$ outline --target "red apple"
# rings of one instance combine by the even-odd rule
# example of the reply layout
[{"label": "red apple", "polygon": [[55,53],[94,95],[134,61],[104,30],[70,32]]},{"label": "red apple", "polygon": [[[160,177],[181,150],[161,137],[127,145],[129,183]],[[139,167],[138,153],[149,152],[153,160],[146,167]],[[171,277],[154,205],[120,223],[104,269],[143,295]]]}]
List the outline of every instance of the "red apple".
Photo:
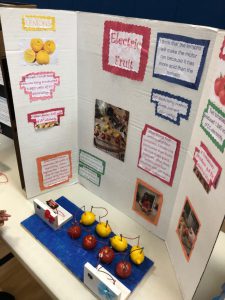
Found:
[{"label": "red apple", "polygon": [[91,234],[86,235],[83,239],[83,243],[82,241],[83,248],[87,250],[91,250],[91,249],[95,248],[96,244],[97,244],[97,240],[95,236]]},{"label": "red apple", "polygon": [[81,227],[77,224],[75,224],[69,228],[67,232],[68,232],[68,234],[72,239],[76,239],[80,237],[81,235]]},{"label": "red apple", "polygon": [[128,261],[121,261],[117,263],[115,273],[116,271],[116,273],[119,277],[124,279],[129,277],[131,275],[132,269],[131,263]]},{"label": "red apple", "polygon": [[99,258],[102,263],[110,264],[113,260],[115,255],[113,250],[112,248],[108,246],[105,246],[100,249],[98,254]]}]

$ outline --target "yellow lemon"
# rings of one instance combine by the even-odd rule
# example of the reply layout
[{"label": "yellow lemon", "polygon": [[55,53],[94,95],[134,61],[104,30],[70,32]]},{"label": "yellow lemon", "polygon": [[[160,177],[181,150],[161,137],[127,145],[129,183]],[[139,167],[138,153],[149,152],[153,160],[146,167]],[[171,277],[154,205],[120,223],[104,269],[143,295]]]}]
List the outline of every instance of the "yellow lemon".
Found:
[{"label": "yellow lemon", "polygon": [[109,236],[111,232],[111,228],[108,223],[103,222],[99,222],[96,226],[96,231],[99,236],[104,238]]},{"label": "yellow lemon", "polygon": [[112,237],[110,240],[112,247],[116,250],[120,252],[124,251],[126,250],[128,245],[126,239],[124,237],[116,235],[117,236]]},{"label": "yellow lemon", "polygon": [[49,53],[50,54],[54,53],[55,49],[56,49],[55,42],[52,40],[47,40],[44,44],[44,45],[43,49]]},{"label": "yellow lemon", "polygon": [[133,263],[138,264],[136,265],[140,265],[144,260],[144,256],[145,258],[143,248],[142,248],[138,246],[133,246],[130,251],[130,257]]},{"label": "yellow lemon", "polygon": [[44,50],[39,51],[36,55],[36,59],[37,63],[41,65],[45,64],[49,64],[50,59],[49,54]]},{"label": "yellow lemon", "polygon": [[28,63],[33,63],[35,60],[36,55],[34,51],[31,49],[27,49],[26,51],[25,49],[24,56],[24,60]]},{"label": "yellow lemon", "polygon": [[95,221],[95,214],[93,212],[87,211],[83,213],[81,217],[80,223],[86,225],[92,225]]},{"label": "yellow lemon", "polygon": [[35,38],[33,39],[31,39],[30,45],[32,49],[36,52],[39,52],[43,47],[43,41],[41,39]]}]

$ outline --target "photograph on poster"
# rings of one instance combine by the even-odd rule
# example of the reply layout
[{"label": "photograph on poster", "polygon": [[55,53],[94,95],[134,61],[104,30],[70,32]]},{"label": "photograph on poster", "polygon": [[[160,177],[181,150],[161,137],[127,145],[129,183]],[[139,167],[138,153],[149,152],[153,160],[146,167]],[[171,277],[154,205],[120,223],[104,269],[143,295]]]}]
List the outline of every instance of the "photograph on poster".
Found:
[{"label": "photograph on poster", "polygon": [[222,74],[218,75],[214,82],[214,90],[217,100],[219,100],[218,103],[222,104],[223,107],[225,104],[225,75],[221,73]]},{"label": "photograph on poster", "polygon": [[189,261],[196,242],[199,231],[199,229],[201,225],[197,216],[187,196],[180,218],[179,219],[179,220],[176,232],[177,232],[186,260]]},{"label": "photograph on poster", "polygon": [[97,99],[95,105],[95,113],[94,136],[94,145],[99,149],[124,162],[127,140],[128,128],[129,116],[129,112],[121,108],[112,105],[103,101]]},{"label": "photograph on poster", "polygon": [[34,37],[30,39],[25,39],[20,41],[20,46],[22,51],[22,55],[23,59],[22,58],[23,65],[34,65],[36,66],[52,64],[57,64],[57,47],[56,43],[53,39],[39,38],[35,36],[36,37]]},{"label": "photograph on poster", "polygon": [[140,179],[137,179],[135,191],[134,196],[133,206],[132,208],[136,213],[147,221],[157,226],[159,219],[162,205],[163,201],[163,195],[158,191],[145,182]]}]

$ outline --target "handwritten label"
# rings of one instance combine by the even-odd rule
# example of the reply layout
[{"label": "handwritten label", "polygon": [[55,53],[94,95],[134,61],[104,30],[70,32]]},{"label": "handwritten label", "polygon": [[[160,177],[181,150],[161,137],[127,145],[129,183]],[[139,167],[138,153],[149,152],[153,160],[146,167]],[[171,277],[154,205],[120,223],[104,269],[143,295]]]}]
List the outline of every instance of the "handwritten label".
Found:
[{"label": "handwritten label", "polygon": [[105,169],[105,161],[104,161],[93,155],[83,150],[80,150],[79,161],[83,164],[84,164],[94,171],[99,173],[103,175],[104,175]]},{"label": "handwritten label", "polygon": [[63,116],[64,116],[64,108],[56,108],[48,110],[34,112],[27,115],[28,117],[28,122],[30,123],[34,123],[34,126],[36,129],[53,127],[54,126],[58,126],[60,123],[60,117]]},{"label": "handwritten label", "polygon": [[48,72],[35,72],[27,74],[23,76],[20,82],[20,89],[24,90],[25,94],[29,95],[29,97],[30,101],[45,100],[53,98],[53,92],[54,94],[56,88],[60,83],[60,77],[55,75],[55,72],[50,71]]},{"label": "handwritten label", "polygon": [[101,175],[98,173],[94,171],[86,165],[85,165],[81,163],[79,165],[79,169],[78,171],[80,176],[84,177],[85,178],[91,182],[98,186],[100,186],[101,179]]},{"label": "handwritten label", "polygon": [[11,127],[11,123],[10,119],[8,106],[7,101],[7,99],[3,97],[0,96],[0,122],[1,122],[10,127]]},{"label": "handwritten label", "polygon": [[72,175],[71,151],[64,151],[66,152],[56,153],[58,154],[49,155],[38,158],[37,159],[38,174],[39,180],[40,189],[43,190],[48,189],[61,184],[68,182]]},{"label": "handwritten label", "polygon": [[150,41],[150,34],[151,30],[147,27],[130,24],[121,23],[121,22],[106,21],[104,29],[103,54],[103,69],[109,72],[136,80],[143,80],[148,59],[148,52]]},{"label": "handwritten label", "polygon": [[212,102],[209,99],[207,107],[204,111],[200,126],[211,140],[221,152],[224,152],[225,144],[225,113]]},{"label": "handwritten label", "polygon": [[151,98],[151,102],[155,104],[155,114],[160,117],[169,121],[177,125],[180,125],[181,118],[188,120],[190,112],[191,106],[191,100],[188,100],[179,96],[176,96],[172,94],[162,91],[153,88]]},{"label": "handwritten label", "polygon": [[139,157],[138,166],[140,168],[152,175],[158,178],[165,183],[172,186],[179,154],[180,146],[180,141],[165,133],[151,126],[146,124],[142,134]]},{"label": "handwritten label", "polygon": [[209,151],[207,147],[205,146],[203,142],[202,141],[200,147],[196,147],[193,159],[195,163],[195,166],[201,174],[201,175],[204,179],[210,189],[212,185],[215,188],[222,170],[221,166],[219,164]]},{"label": "handwritten label", "polygon": [[55,17],[47,16],[40,16],[30,15],[26,15],[22,17],[22,26],[23,30],[30,31],[55,31],[56,27]]},{"label": "handwritten label", "polygon": [[184,36],[177,35],[165,33],[158,33],[157,38],[157,43],[155,56],[154,69],[153,76],[156,77],[194,89],[198,89],[207,53],[209,44],[209,40],[204,40],[196,39]]}]

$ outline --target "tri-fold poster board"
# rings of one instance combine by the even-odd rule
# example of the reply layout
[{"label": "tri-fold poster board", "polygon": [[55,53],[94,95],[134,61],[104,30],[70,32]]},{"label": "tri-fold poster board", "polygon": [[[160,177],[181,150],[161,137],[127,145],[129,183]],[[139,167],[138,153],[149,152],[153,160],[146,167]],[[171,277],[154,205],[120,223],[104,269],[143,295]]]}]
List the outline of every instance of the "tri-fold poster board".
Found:
[{"label": "tri-fold poster board", "polygon": [[212,28],[165,22],[86,13],[48,10],[14,9],[0,9],[1,20],[15,112],[21,157],[27,197],[30,198],[64,185],[79,182],[94,193],[106,200],[165,241],[180,284],[184,299],[191,299],[201,278],[220,229],[225,213],[224,189],[225,107],[225,32]]}]

